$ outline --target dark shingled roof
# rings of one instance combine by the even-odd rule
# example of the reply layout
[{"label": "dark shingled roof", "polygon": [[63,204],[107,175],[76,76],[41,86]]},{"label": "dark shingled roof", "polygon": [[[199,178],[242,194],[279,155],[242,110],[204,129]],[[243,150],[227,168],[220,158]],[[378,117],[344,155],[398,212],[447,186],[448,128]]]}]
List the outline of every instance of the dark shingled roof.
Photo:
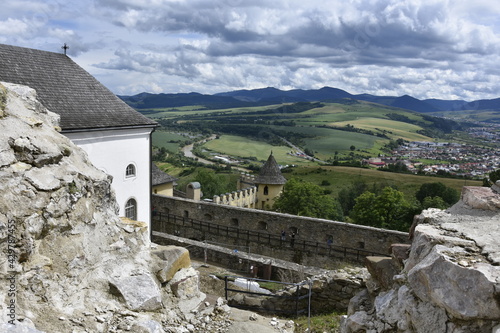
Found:
[{"label": "dark shingled roof", "polygon": [[256,178],[254,182],[257,184],[262,184],[279,185],[285,184],[287,180],[281,173],[280,169],[274,157],[271,153],[268,159],[261,169],[259,174]]},{"label": "dark shingled roof", "polygon": [[47,109],[60,115],[61,119],[60,125],[63,131],[74,131],[92,129],[139,127],[155,127],[156,123],[130,107],[67,56],[63,54],[0,44],[0,81],[7,82],[29,86],[37,91],[38,98]]},{"label": "dark shingled roof", "polygon": [[167,183],[173,182],[177,180],[178,179],[164,172],[160,169],[153,163],[152,164],[152,185],[155,186]]}]

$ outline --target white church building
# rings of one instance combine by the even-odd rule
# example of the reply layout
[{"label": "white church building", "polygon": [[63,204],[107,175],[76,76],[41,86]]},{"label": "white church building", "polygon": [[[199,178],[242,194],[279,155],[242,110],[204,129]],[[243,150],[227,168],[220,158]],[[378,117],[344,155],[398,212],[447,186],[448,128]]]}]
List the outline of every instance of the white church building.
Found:
[{"label": "white church building", "polygon": [[96,167],[113,176],[112,186],[116,194],[116,198],[120,208],[119,215],[150,224],[151,214],[151,135],[158,124],[128,106],[87,72],[64,54],[0,44],[0,81],[9,82],[29,86],[37,91],[38,98],[47,109],[60,115],[61,132],[86,151],[91,161]]}]

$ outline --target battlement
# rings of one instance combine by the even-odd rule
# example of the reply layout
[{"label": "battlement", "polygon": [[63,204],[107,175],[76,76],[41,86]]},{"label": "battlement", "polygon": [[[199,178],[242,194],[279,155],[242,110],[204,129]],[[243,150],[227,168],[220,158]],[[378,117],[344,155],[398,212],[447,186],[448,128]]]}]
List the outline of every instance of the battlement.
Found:
[{"label": "battlement", "polygon": [[215,195],[213,198],[213,202],[217,204],[229,205],[235,207],[254,208],[257,198],[257,186],[252,186],[240,190],[231,192],[232,193],[227,193],[219,195]]}]

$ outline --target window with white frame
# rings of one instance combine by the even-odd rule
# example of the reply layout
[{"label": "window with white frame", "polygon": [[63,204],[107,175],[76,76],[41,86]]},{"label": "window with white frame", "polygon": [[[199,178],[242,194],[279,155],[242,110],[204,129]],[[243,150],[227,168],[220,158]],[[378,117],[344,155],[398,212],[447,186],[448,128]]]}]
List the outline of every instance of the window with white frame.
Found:
[{"label": "window with white frame", "polygon": [[137,220],[137,203],[135,199],[131,198],[126,202],[125,209],[125,216],[130,219],[135,220]]},{"label": "window with white frame", "polygon": [[132,177],[136,176],[136,169],[135,165],[131,164],[129,164],[126,169],[126,177]]}]

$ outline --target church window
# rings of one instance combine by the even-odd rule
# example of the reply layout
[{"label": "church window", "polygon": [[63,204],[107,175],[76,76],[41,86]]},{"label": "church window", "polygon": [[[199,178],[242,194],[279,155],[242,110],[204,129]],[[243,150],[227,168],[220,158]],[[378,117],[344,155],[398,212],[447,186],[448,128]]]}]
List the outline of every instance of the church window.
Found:
[{"label": "church window", "polygon": [[125,216],[130,219],[135,220],[137,220],[137,203],[135,199],[132,198],[128,200],[125,206]]},{"label": "church window", "polygon": [[134,165],[133,164],[129,164],[126,169],[126,177],[132,177],[136,176],[136,169]]},{"label": "church window", "polygon": [[265,186],[263,192],[264,195],[268,195],[269,194],[269,190],[268,186]]}]

